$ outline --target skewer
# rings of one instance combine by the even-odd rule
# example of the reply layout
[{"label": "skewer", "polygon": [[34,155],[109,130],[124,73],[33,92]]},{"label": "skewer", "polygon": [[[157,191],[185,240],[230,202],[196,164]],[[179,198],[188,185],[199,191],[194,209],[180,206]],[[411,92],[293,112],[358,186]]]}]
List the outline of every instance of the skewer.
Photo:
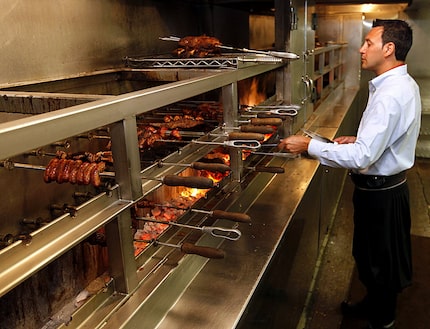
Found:
[{"label": "skewer", "polygon": [[251,154],[260,155],[273,156],[277,157],[290,158],[296,158],[300,156],[295,154],[283,152],[256,152],[252,151],[254,152],[250,152]]},{"label": "skewer", "polygon": [[[158,167],[162,167],[166,165],[169,166],[176,166],[189,167],[196,170],[206,170],[214,172],[219,172],[224,173],[232,170],[231,169],[230,167],[224,164],[216,163],[195,162],[189,163],[191,164],[177,163],[173,163],[165,162],[160,160],[160,161],[155,162],[158,166]],[[148,162],[151,163],[155,163],[151,161],[150,161]]]},{"label": "skewer", "polygon": [[[43,171],[46,170],[46,166],[40,165],[34,165],[22,163],[14,162],[8,159],[0,162],[0,166],[5,168],[9,170],[11,170],[15,168],[19,168],[28,169],[39,170]],[[100,176],[105,177],[115,177],[115,172],[110,172],[104,171],[99,173]]]},{"label": "skewer", "polygon": [[190,176],[186,177],[173,175],[167,175],[161,178],[157,178],[141,176],[142,179],[152,180],[156,180],[161,182],[165,185],[170,186],[183,186],[192,188],[205,189],[209,189],[214,187],[214,182],[209,178],[198,176]]},{"label": "skewer", "polygon": [[334,143],[334,141],[330,139],[315,132],[305,129],[301,129],[305,134],[311,138],[324,142],[329,143]]},{"label": "skewer", "polygon": [[91,133],[87,133],[89,134],[85,134],[77,135],[77,138],[82,138],[90,140],[95,139],[111,139],[111,137],[106,135],[98,135]]},{"label": "skewer", "polygon": [[0,162],[0,166],[1,166],[9,170],[11,170],[15,168],[21,168],[39,170],[45,170],[46,168],[46,166],[38,165],[33,165],[22,163],[12,162],[10,159]]},{"label": "skewer", "polygon": [[265,125],[278,126],[282,125],[282,119],[277,117],[273,117],[275,118],[252,118],[249,120],[237,120],[238,123],[250,123],[254,125]]},{"label": "skewer", "polygon": [[32,240],[32,236],[29,234],[19,234],[15,236],[11,234],[7,234],[3,236],[0,236],[0,248],[9,246],[10,245],[17,241],[22,241],[25,245],[29,245],[30,244]]},{"label": "skewer", "polygon": [[40,156],[55,156],[58,154],[54,153],[46,152],[45,151],[41,149],[36,149],[38,150],[35,150],[25,153],[25,155]]},{"label": "skewer", "polygon": [[172,244],[158,241],[154,239],[155,240],[134,239],[135,242],[141,242],[153,244],[155,246],[160,245],[179,249],[183,252],[187,254],[193,254],[209,258],[216,259],[221,259],[225,257],[225,252],[220,249],[203,246],[197,246],[193,244],[189,243],[184,243],[176,245],[177,244]]},{"label": "skewer", "polygon": [[185,207],[180,207],[172,206],[164,204],[160,204],[154,203],[155,204],[150,204],[149,207],[152,205],[156,206],[163,207],[171,208],[181,210],[188,211],[188,210],[193,212],[206,214],[210,217],[214,219],[222,219],[229,220],[237,222],[249,223],[252,221],[251,220],[250,216],[244,213],[233,212],[229,212],[221,210],[213,210],[211,211],[191,208],[189,207],[183,208]]},{"label": "skewer", "polygon": [[255,150],[260,148],[261,147],[261,143],[259,141],[255,140],[232,140],[221,142],[214,142],[200,141],[194,140],[190,142],[197,144],[214,145],[219,145],[228,146],[236,148],[249,149]]},{"label": "skewer", "polygon": [[248,124],[244,124],[246,125],[242,125],[239,127],[223,127],[223,129],[228,129],[239,130],[242,132],[250,132],[264,134],[271,134],[275,132],[275,130],[274,128],[270,126],[258,125]]},{"label": "skewer", "polygon": [[260,148],[261,147],[261,143],[259,141],[255,140],[232,140],[221,142],[202,141],[196,140],[187,141],[181,140],[169,140],[159,139],[155,141],[157,142],[176,143],[184,143],[188,144],[192,143],[196,144],[213,145],[218,145],[234,147],[234,148],[249,149],[255,150]]},{"label": "skewer", "polygon": [[294,104],[286,105],[279,104],[281,105],[257,105],[253,106],[243,105],[243,107],[250,109],[264,109],[262,110],[270,109],[268,110],[275,109],[293,109],[300,110],[302,106]]},{"label": "skewer", "polygon": [[276,173],[284,173],[285,171],[283,167],[267,166],[256,166],[252,167],[246,167],[246,169],[257,172],[261,172]]},{"label": "skewer", "polygon": [[283,116],[295,116],[298,114],[298,110],[293,108],[287,109],[281,109],[277,108],[279,109],[260,110],[248,110],[245,112],[252,113],[262,113],[273,114]]},{"label": "skewer", "polygon": [[230,240],[234,241],[238,240],[241,236],[241,232],[237,229],[230,229],[221,227],[211,226],[201,226],[201,227],[178,223],[170,221],[164,221],[151,218],[147,217],[136,217],[135,219],[137,220],[156,223],[169,225],[174,226],[202,231],[203,233],[207,233],[213,236]]},{"label": "skewer", "polygon": [[[274,51],[264,51],[245,48],[241,48],[223,45],[219,44],[220,45],[215,45],[216,47],[224,49],[239,51],[250,53],[258,54],[285,59],[298,59],[301,57],[296,54],[288,52]],[[165,41],[180,41],[181,38],[174,36],[170,36],[168,37],[161,37],[158,39]]]},{"label": "skewer", "polygon": [[[156,178],[146,177],[142,176],[143,179],[153,180],[157,180],[168,186],[182,186],[194,188],[204,189],[208,189],[214,187],[213,181],[209,178],[196,176],[185,177],[173,175],[168,175],[163,178]],[[9,160],[5,160],[7,161],[0,162],[0,166],[2,166],[10,170],[14,168],[21,168],[41,170],[45,170],[46,166],[24,164],[20,163],[15,163]],[[98,174],[102,177],[115,177],[115,172],[102,172]],[[223,170],[220,165],[218,169]]]},{"label": "skewer", "polygon": [[50,208],[52,212],[53,211],[58,211],[64,214],[67,213],[69,213],[71,217],[75,217],[78,210],[76,206],[65,204],[61,205],[57,204],[52,204]]},{"label": "skewer", "polygon": [[68,147],[69,149],[71,145],[69,141],[65,140],[66,141],[59,141],[51,144],[52,146],[56,146],[63,147],[67,149]]}]

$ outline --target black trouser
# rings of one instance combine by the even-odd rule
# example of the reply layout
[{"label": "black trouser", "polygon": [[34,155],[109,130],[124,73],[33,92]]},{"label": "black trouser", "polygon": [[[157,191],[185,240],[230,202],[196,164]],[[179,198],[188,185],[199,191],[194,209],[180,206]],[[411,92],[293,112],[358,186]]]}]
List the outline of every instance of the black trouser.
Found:
[{"label": "black trouser", "polygon": [[377,288],[368,288],[367,299],[369,303],[369,320],[373,325],[377,327],[381,327],[390,323],[395,320],[396,316],[396,312],[397,300],[398,293],[390,289],[384,289],[382,286]]},{"label": "black trouser", "polygon": [[354,226],[353,253],[356,263],[360,279],[367,289],[369,302],[371,307],[371,322],[377,325],[387,324],[394,320],[396,307],[397,294],[412,282],[412,267],[410,233],[410,227],[411,223],[409,203],[409,192],[407,182],[391,189],[377,190],[363,190],[356,187],[353,198],[354,206]]}]

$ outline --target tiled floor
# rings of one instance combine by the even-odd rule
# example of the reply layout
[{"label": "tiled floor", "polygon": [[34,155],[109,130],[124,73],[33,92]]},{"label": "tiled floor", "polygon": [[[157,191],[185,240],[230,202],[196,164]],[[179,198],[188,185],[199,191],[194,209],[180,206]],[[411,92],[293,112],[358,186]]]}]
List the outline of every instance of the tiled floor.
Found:
[{"label": "tiled floor", "polygon": [[[312,301],[308,308],[306,325],[296,329],[362,329],[366,323],[362,321],[343,319],[339,309],[340,302],[349,296],[351,289],[356,294],[362,288],[355,275],[354,262],[351,255],[352,219],[352,206],[351,201],[353,186],[347,177],[325,253],[322,259],[316,285],[312,295]],[[425,329],[430,328],[430,307],[423,306],[423,300],[430,300],[430,279],[421,276],[430,272],[430,213],[430,159],[417,159],[415,166],[408,173],[408,179],[411,199],[412,225],[411,231],[414,241],[414,285],[406,290],[400,297],[398,312],[397,329]],[[423,253],[422,249],[427,247],[428,251]]]}]

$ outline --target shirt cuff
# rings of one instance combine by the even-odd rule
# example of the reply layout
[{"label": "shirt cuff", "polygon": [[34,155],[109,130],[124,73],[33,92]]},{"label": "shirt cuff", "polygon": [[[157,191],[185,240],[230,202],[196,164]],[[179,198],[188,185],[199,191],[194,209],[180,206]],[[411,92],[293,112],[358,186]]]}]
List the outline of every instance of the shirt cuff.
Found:
[{"label": "shirt cuff", "polygon": [[308,146],[308,154],[313,157],[318,158],[319,158],[323,151],[327,146],[327,143],[319,141],[315,139],[311,139]]}]

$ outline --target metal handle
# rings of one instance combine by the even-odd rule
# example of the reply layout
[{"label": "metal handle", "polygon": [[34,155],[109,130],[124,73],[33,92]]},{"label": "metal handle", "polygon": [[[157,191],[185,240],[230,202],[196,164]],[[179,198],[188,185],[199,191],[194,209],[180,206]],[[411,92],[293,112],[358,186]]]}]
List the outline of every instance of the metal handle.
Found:
[{"label": "metal handle", "polygon": [[251,154],[259,155],[263,155],[279,157],[288,158],[296,158],[300,156],[300,155],[295,154],[291,153],[283,152],[251,152]]},{"label": "metal handle", "polygon": [[247,112],[254,113],[268,113],[280,115],[291,116],[296,116],[298,112],[296,109],[290,108],[292,109],[278,109],[260,110],[262,111],[256,110],[250,110]]},{"label": "metal handle", "polygon": [[227,239],[235,241],[241,237],[241,232],[237,229],[230,229],[221,227],[211,226],[196,226],[185,224],[183,224],[171,221],[164,221],[151,218],[147,217],[137,217],[134,219],[144,221],[151,222],[173,226],[181,227],[195,230],[199,230],[205,233],[208,233],[215,237]]},{"label": "metal handle", "polygon": [[200,141],[196,140],[192,140],[191,143],[210,145],[221,145],[233,147],[238,148],[251,149],[256,150],[254,149],[258,149],[261,147],[261,143],[259,141],[255,140],[232,140],[221,142]]},{"label": "metal handle", "polygon": [[302,76],[302,81],[305,85],[305,93],[303,98],[301,102],[303,105],[308,100],[310,87],[310,82],[308,76]]},{"label": "metal handle", "polygon": [[255,150],[260,148],[261,147],[261,143],[259,141],[255,140],[233,140],[229,141],[225,141],[224,143],[225,145],[237,148],[241,148]]},{"label": "metal handle", "polygon": [[274,114],[283,115],[292,116],[296,116],[298,112],[296,109],[276,109],[274,110],[270,110],[269,112]]},{"label": "metal handle", "polygon": [[241,236],[241,232],[237,229],[229,229],[221,227],[211,226],[203,226],[199,228],[201,228],[202,232],[211,234],[211,235],[215,237],[222,238],[234,241],[238,240]]}]

